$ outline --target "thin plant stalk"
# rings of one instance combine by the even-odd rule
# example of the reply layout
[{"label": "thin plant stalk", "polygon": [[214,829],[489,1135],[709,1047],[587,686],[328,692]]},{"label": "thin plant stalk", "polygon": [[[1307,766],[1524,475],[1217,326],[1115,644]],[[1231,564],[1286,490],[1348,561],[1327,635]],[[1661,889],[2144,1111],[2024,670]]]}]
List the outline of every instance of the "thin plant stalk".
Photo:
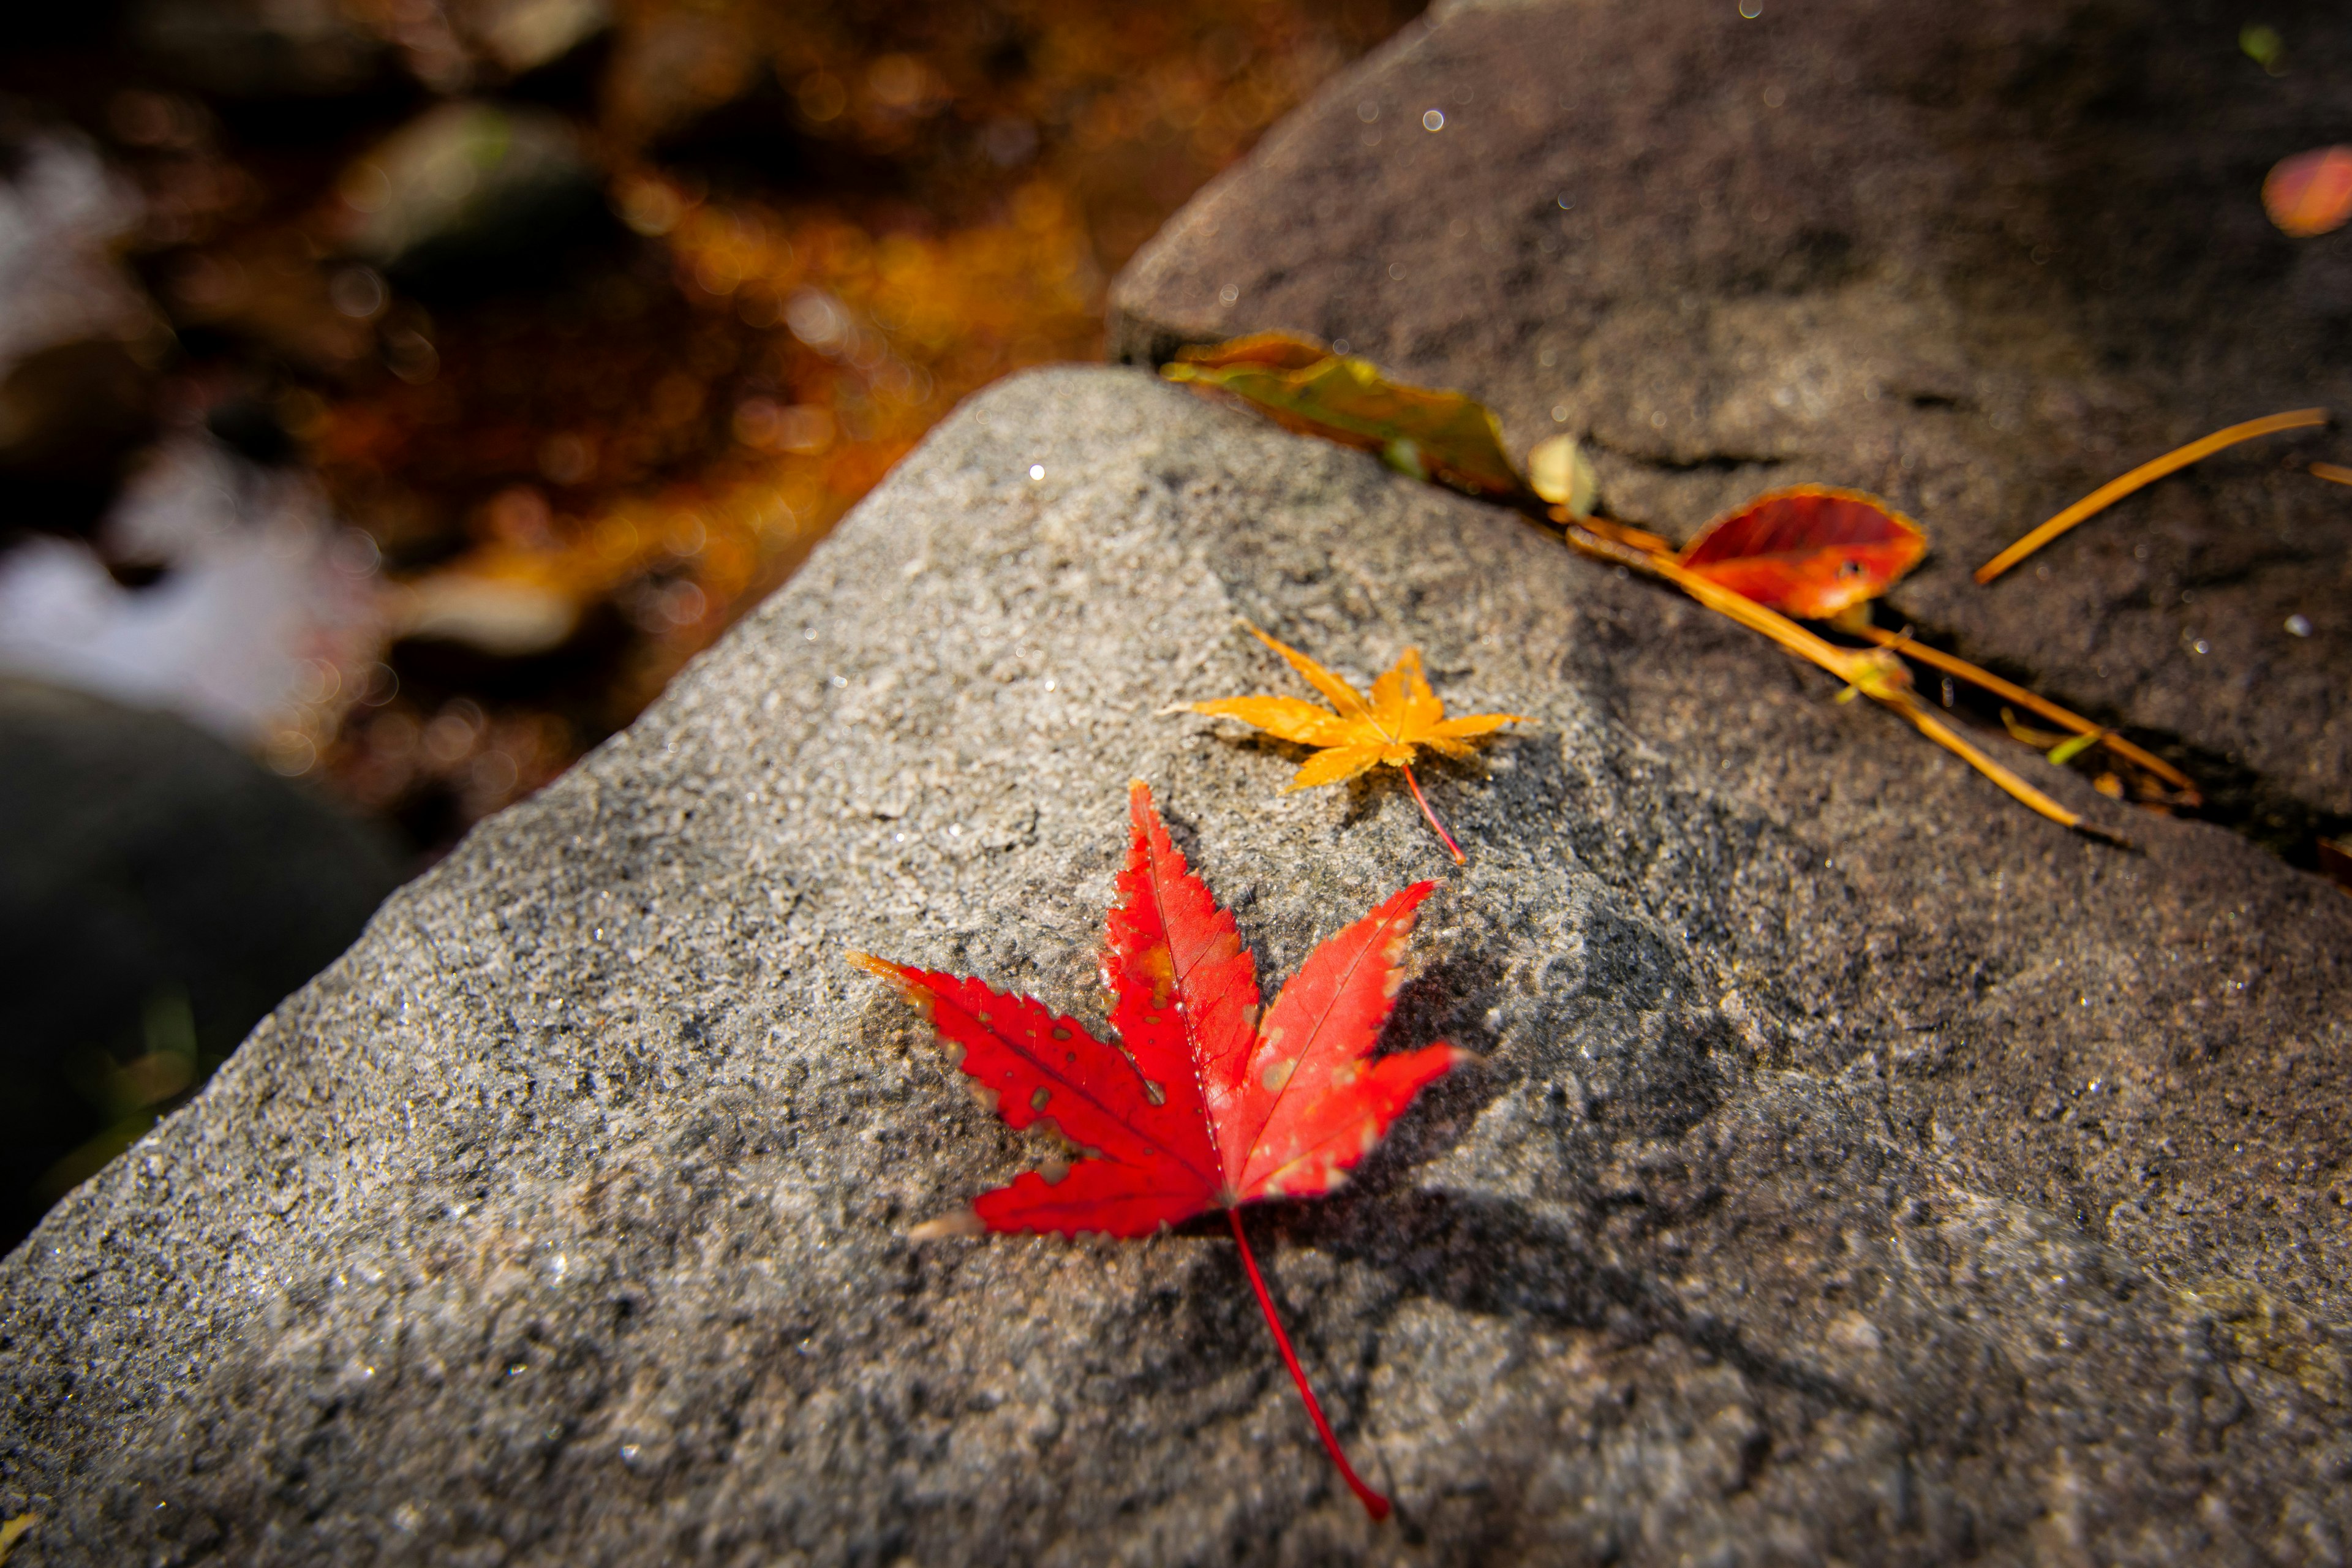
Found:
[{"label": "thin plant stalk", "polygon": [[1926,646],[1902,634],[1865,624],[1853,628],[1858,636],[2012,701],[2081,735],[2095,737],[2097,742],[2188,795],[2188,805],[2201,804],[2201,797],[2192,781],[2177,768],[2120,736],[2025,689],[1958,658]]},{"label": "thin plant stalk", "polygon": [[2331,463],[2315,461],[2310,464],[2308,471],[2316,477],[2338,484],[2352,485],[2352,468]]},{"label": "thin plant stalk", "polygon": [[1278,1349],[1324,1446],[1342,1477],[1374,1521],[1383,1521],[1392,1510],[1389,1500],[1364,1482],[1350,1465],[1329,1426],[1312,1390],[1281,1322],[1246,1237],[1238,1207],[1226,1210],[1246,1272]]},{"label": "thin plant stalk", "polygon": [[1974,573],[1976,582],[1989,584],[2062,534],[2136,490],[2231,445],[2279,431],[2326,424],[2330,415],[2326,408],[2309,408],[2273,415],[2230,426],[2139,466],[2070,506],[1996,555]]},{"label": "thin plant stalk", "polygon": [[1399,764],[1415,799],[1430,825],[1444,845],[1456,865],[1466,865],[1466,856],[1433,811],[1423,792],[1410,764]]}]

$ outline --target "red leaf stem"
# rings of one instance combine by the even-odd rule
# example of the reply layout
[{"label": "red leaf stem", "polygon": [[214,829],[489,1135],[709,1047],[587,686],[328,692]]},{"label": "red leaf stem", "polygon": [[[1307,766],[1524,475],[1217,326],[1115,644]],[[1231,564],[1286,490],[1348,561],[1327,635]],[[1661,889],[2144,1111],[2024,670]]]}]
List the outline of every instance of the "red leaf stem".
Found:
[{"label": "red leaf stem", "polygon": [[1401,764],[1401,769],[1417,803],[1430,824],[1448,850],[1457,865],[1466,864],[1466,858],[1459,846],[1434,813],[1426,799],[1410,764]]},{"label": "red leaf stem", "polygon": [[1374,1521],[1384,1521],[1392,1509],[1389,1500],[1362,1480],[1345,1456],[1320,1407],[1285,1331],[1246,1237],[1238,1208],[1226,1210],[1246,1271],[1275,1340],[1318,1435],[1339,1472]]}]

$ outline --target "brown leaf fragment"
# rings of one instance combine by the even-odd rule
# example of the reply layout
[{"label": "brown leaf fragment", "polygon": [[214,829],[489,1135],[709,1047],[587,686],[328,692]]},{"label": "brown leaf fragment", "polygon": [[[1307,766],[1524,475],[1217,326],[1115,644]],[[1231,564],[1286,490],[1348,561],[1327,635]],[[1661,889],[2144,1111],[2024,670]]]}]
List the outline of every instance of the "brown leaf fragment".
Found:
[{"label": "brown leaf fragment", "polygon": [[2347,892],[2352,894],[2352,841],[2320,838],[2317,845],[2320,871]]}]

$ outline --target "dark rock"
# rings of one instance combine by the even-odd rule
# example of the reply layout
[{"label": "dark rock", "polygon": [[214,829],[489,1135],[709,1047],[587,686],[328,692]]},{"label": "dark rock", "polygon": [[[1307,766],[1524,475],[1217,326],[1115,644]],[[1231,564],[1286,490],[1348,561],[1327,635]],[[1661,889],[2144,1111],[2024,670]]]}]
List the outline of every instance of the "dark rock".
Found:
[{"label": "dark rock", "polygon": [[[1684,601],[1580,560],[1517,520],[1123,371],[1056,371],[1000,384],[936,431],[775,595],[627,732],[394,897],[355,948],[263,1025],[196,1102],[66,1202],[0,1270],[0,1513],[40,1512],[24,1564],[209,1557],[243,1563],[1241,1563],[2323,1561],[2347,1535],[2347,990],[2352,903],[2218,828],[2130,815],[2040,763],[2036,779],[2147,846],[2122,853],[2037,819],[1897,723]],[[975,1104],[903,1001],[845,963],[852,947],[986,975],[1100,1020],[1093,963],[1130,776],[1144,776],[1272,975],[1379,894],[1443,874],[1391,1041],[1450,1038],[1487,1058],[1430,1092],[1336,1200],[1254,1212],[1277,1293],[1335,1420],[1399,1520],[1370,1527],[1320,1455],[1215,1226],[1128,1244],[906,1237],[1040,1153]],[[1286,684],[1240,615],[1361,676],[1418,643],[1448,701],[1536,717],[1433,788],[1472,855],[1454,874],[1395,781],[1284,797],[1295,756],[1162,705]]]},{"label": "dark rock", "polygon": [[0,520],[0,543],[20,528],[83,532],[97,521],[120,487],[130,455],[151,437],[156,426],[157,371],[172,346],[160,317],[120,258],[121,247],[135,228],[141,204],[135,189],[84,136],[14,104],[0,101],[0,479],[7,502]]},{"label": "dark rock", "polygon": [[2352,657],[2343,491],[2294,469],[2342,446],[2326,434],[2271,439],[2215,458],[2101,516],[1990,589],[1969,573],[2035,524],[2137,462],[2219,426],[2287,407],[2352,405],[2352,252],[2344,237],[2293,242],[2267,224],[2257,194],[2275,159],[2338,138],[2352,38],[2335,7],[2307,3],[2266,11],[2293,56],[2276,78],[2239,51],[2237,14],[2139,0],[1764,4],[1759,16],[1611,0],[1451,5],[1330,86],[1170,224],[1114,289],[1113,346],[1132,359],[1263,327],[1339,337],[1406,378],[1466,389],[1495,405],[1517,448],[1562,427],[1591,437],[1611,503],[1678,538],[1754,491],[1806,480],[1883,492],[1928,525],[1937,552],[1890,603],[1963,652],[2173,750],[2260,836],[2291,841],[2352,816]]},{"label": "dark rock", "polygon": [[0,484],[5,484],[11,503],[8,526],[37,526],[68,532],[84,531],[100,517],[119,489],[131,456],[154,434],[157,380],[152,365],[131,344],[110,340],[61,342],[29,353],[0,375]]},{"label": "dark rock", "polygon": [[600,176],[584,153],[577,129],[560,115],[535,107],[472,101],[443,104],[425,112],[364,155],[342,176],[339,185],[354,216],[345,238],[352,253],[382,268],[405,289],[436,297],[478,294],[547,278],[577,248],[614,227],[604,212]]},{"label": "dark rock", "polygon": [[301,456],[301,450],[271,402],[252,393],[237,393],[221,400],[206,412],[205,422],[207,431],[222,444],[254,463],[265,466],[287,466]]},{"label": "dark rock", "polygon": [[104,1158],[110,1131],[128,1141],[202,1068],[227,1054],[265,1013],[344,949],[398,877],[391,855],[378,837],[182,721],[18,679],[0,679],[0,942],[10,978],[0,998],[0,1246],[15,1246],[58,1192]]},{"label": "dark rock", "polygon": [[127,32],[151,61],[173,78],[206,92],[233,98],[323,97],[343,94],[369,85],[385,68],[387,52],[382,41],[353,26],[335,0],[141,0],[131,8]]}]

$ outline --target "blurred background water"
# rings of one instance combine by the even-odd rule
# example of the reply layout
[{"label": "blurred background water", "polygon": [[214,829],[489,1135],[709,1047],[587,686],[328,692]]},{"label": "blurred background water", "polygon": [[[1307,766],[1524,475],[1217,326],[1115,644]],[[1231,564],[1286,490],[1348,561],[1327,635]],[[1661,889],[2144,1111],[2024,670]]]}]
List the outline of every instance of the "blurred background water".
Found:
[{"label": "blurred background water", "polygon": [[1324,79],[1412,18],[1412,0],[99,0],[14,18],[0,65],[0,942],[13,975],[0,1014],[0,1247],[194,1090],[269,1005],[342,949],[386,890],[628,721],[688,659],[787,574],[852,503],[962,395],[1022,365],[1098,355],[1107,280],[1172,210]]}]

